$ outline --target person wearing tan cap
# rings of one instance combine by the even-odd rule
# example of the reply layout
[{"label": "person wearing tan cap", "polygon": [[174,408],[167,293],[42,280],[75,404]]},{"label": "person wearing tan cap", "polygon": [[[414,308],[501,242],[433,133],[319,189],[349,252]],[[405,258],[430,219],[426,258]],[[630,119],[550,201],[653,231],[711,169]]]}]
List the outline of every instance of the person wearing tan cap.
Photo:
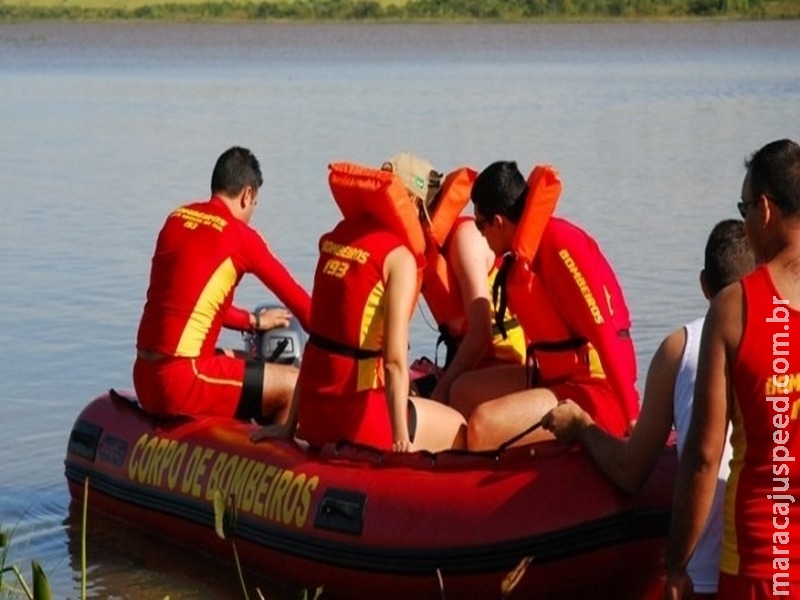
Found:
[{"label": "person wearing tan cap", "polygon": [[469,194],[476,172],[467,168],[457,169],[444,177],[425,159],[403,151],[384,162],[382,168],[396,174],[411,195],[420,200],[420,217],[426,237],[425,262],[421,292],[440,332],[438,344],[442,342],[447,350],[443,368],[434,387],[417,389],[421,394],[449,404],[451,386],[459,376],[470,370],[504,362],[523,363],[525,349],[524,335],[516,322],[509,319],[505,340],[493,326],[493,311],[490,299],[490,290],[498,264],[494,254],[477,228],[473,217],[461,214],[469,201]]},{"label": "person wearing tan cap", "polygon": [[[409,324],[418,297],[420,278],[418,267],[424,262],[425,240],[418,214],[420,202],[415,194],[410,197],[399,177],[383,170],[349,163],[334,163],[329,166],[329,183],[333,197],[344,218],[321,237],[312,293],[308,341],[305,347],[290,417],[285,426],[263,428],[251,436],[253,440],[295,433],[315,448],[345,440],[398,452],[421,450],[436,451],[463,447],[466,423],[461,413],[437,401],[410,395],[408,354]],[[423,195],[427,181],[412,182]]]}]

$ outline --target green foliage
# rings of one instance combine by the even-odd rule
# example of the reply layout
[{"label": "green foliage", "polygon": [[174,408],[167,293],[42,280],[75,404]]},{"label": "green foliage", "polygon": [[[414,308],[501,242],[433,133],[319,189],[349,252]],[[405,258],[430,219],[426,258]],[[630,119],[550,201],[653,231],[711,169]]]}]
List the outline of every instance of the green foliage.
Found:
[{"label": "green foliage", "polygon": [[31,20],[109,20],[126,19],[149,20],[208,20],[212,21],[255,20],[471,20],[516,21],[546,19],[697,17],[760,18],[800,18],[800,3],[795,0],[410,0],[393,3],[375,0],[276,0],[260,2],[256,0],[228,0],[201,2],[164,1],[130,7],[123,2],[109,1],[108,6],[81,6],[78,1],[69,5],[56,0],[50,5],[29,5],[23,0],[0,1],[0,22]]},{"label": "green foliage", "polygon": [[720,0],[690,0],[688,4],[688,11],[691,15],[702,16],[711,16],[719,13],[722,9]]},{"label": "green foliage", "polygon": [[[43,572],[35,560],[32,564],[34,580],[34,590],[32,591],[18,567],[15,565],[7,565],[8,555],[10,547],[11,534],[4,530],[0,530],[0,592],[4,591],[8,598],[13,598],[22,595],[29,600],[50,600],[50,595],[49,586]],[[4,574],[11,573],[16,580],[16,586],[4,583]],[[37,595],[37,579],[39,582],[39,594],[47,594],[45,595]]]},{"label": "green foliage", "polygon": [[32,561],[33,593],[34,600],[51,600],[52,597],[49,584],[45,573],[40,564],[36,561]]}]

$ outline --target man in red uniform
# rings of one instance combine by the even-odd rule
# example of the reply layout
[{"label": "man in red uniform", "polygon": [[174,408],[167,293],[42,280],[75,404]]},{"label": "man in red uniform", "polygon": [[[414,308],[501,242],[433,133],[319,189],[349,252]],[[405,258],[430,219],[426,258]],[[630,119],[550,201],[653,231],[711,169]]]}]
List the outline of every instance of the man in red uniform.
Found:
[{"label": "man in red uniform", "polygon": [[[504,256],[505,264],[497,278],[502,284],[496,321],[503,320],[504,303],[518,319],[529,342],[528,378],[524,366],[504,366],[462,376],[456,383],[452,394],[454,406],[468,416],[468,448],[477,450],[495,448],[520,434],[556,405],[559,399],[572,398],[605,430],[614,435],[622,435],[639,413],[635,353],[629,332],[630,324],[627,307],[618,281],[595,241],[585,232],[568,221],[551,216],[561,188],[557,173],[550,167],[536,167],[527,182],[514,162],[495,162],[478,175],[471,193],[477,225],[498,257]],[[539,429],[518,439],[519,444],[552,437],[550,433]],[[538,211],[543,204],[548,210]]]},{"label": "man in red uniform", "polygon": [[709,308],[703,330],[691,423],[680,465],[666,563],[668,577],[666,599],[691,598],[692,584],[685,570],[710,508],[729,419],[732,424],[733,457],[726,492],[718,598],[742,600],[780,596],[800,598],[800,509],[800,465],[795,461],[800,453],[800,349],[795,332],[800,331],[800,145],[785,139],[766,144],[748,160],[739,209],[745,221],[747,235],[760,268],[718,294]]},{"label": "man in red uniform", "polygon": [[297,374],[295,367],[248,360],[217,351],[216,344],[222,326],[238,330],[264,330],[288,324],[288,313],[280,310],[254,314],[232,305],[234,290],[245,273],[254,273],[306,327],[309,319],[310,297],[271,252],[265,240],[249,224],[263,180],[258,161],[249,150],[233,146],[218,158],[211,179],[211,196],[209,200],[179,207],[168,216],[159,234],[152,262],[149,287],[137,337],[137,356],[133,369],[133,381],[140,402],[145,410],[157,415],[196,414],[231,416],[246,419],[259,416],[271,417],[279,422],[285,420]]}]

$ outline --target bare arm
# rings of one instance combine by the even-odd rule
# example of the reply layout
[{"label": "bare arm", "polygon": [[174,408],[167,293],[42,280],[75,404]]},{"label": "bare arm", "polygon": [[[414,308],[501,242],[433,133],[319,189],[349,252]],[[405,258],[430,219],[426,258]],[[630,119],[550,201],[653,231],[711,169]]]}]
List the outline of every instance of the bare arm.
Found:
[{"label": "bare arm", "polygon": [[384,363],[385,389],[393,435],[393,449],[397,451],[407,451],[414,450],[409,437],[407,417],[409,390],[408,354],[409,324],[416,299],[417,281],[417,273],[416,264],[410,251],[404,247],[399,247],[388,254],[383,267],[385,284]]},{"label": "bare arm", "polygon": [[647,376],[646,389],[639,420],[630,438],[623,440],[612,436],[594,424],[590,416],[571,400],[561,403],[545,416],[543,425],[553,433],[562,442],[580,442],[603,473],[619,487],[630,494],[636,493],[646,481],[660,455],[673,424],[674,387],[686,338],[682,327],[665,338],[651,361]]},{"label": "bare arm", "polygon": [[710,510],[716,486],[719,464],[725,442],[729,403],[730,376],[730,363],[741,337],[742,299],[741,285],[737,284],[720,292],[714,300],[706,318],[701,343],[691,422],[680,463],[676,485],[666,563],[668,578],[668,594],[680,589],[686,580],[685,567],[695,547]]},{"label": "bare arm", "polygon": [[460,288],[462,301],[467,321],[466,332],[451,363],[440,379],[432,394],[432,398],[448,403],[452,382],[460,375],[476,366],[485,354],[492,340],[491,327],[491,314],[488,281],[488,273],[494,256],[485,240],[474,225],[474,220],[461,223],[454,233],[449,245],[447,258],[452,267]]}]

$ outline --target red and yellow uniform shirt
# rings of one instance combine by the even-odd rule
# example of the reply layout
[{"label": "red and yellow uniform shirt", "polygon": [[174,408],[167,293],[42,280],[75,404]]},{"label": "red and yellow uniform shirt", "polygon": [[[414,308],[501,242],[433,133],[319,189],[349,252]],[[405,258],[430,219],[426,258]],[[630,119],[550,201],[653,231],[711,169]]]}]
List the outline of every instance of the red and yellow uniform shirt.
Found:
[{"label": "red and yellow uniform shirt", "polygon": [[382,354],[385,308],[383,269],[384,260],[390,252],[403,244],[398,235],[384,230],[375,230],[374,225],[364,221],[345,219],[320,240],[320,256],[315,275],[311,309],[310,337],[305,349],[298,382],[300,393],[298,418],[301,436],[315,446],[342,439],[391,448],[392,436],[385,392]]},{"label": "red and yellow uniform shirt", "polygon": [[776,290],[766,265],[742,279],[745,310],[744,326],[741,343],[732,368],[734,398],[731,413],[733,455],[725,500],[723,548],[720,570],[727,574],[774,581],[775,574],[797,583],[800,579],[800,460],[800,425],[800,312],[789,307]]},{"label": "red and yellow uniform shirt", "polygon": [[208,201],[180,207],[169,215],[158,237],[152,263],[149,289],[137,337],[137,350],[151,357],[140,356],[134,363],[133,382],[140,402],[147,412],[160,415],[196,414],[253,416],[240,413],[246,370],[246,360],[215,354],[215,348],[222,325],[241,330],[249,329],[250,312],[232,306],[234,290],[244,273],[252,272],[294,313],[305,328],[309,319],[310,298],[270,251],[264,239],[244,222],[234,217],[221,199],[212,198]]},{"label": "red and yellow uniform shirt", "polygon": [[249,311],[232,306],[234,290],[245,273],[252,273],[272,291],[298,319],[305,328],[309,323],[310,297],[271,252],[265,240],[251,227],[233,216],[222,200],[213,197],[208,201],[180,207],[169,215],[158,237],[153,258],[147,298],[137,336],[137,349],[175,357],[213,356],[221,327],[245,330],[249,328]]}]

